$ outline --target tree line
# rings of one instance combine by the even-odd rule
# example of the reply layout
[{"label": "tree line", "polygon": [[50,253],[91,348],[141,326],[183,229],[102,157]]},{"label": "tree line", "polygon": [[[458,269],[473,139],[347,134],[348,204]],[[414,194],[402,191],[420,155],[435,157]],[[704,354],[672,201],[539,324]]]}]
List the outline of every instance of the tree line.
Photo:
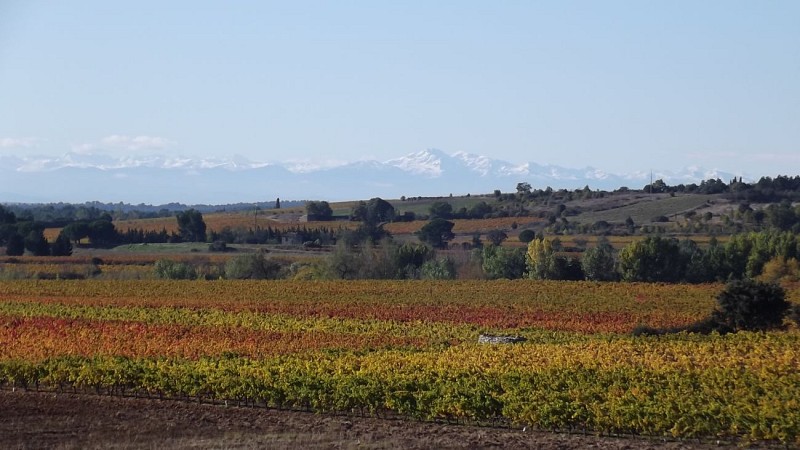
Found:
[{"label": "tree line", "polygon": [[285,236],[291,236],[293,241],[320,245],[334,243],[337,232],[331,228],[323,227],[310,228],[302,226],[281,229],[265,228],[235,228],[225,227],[219,231],[208,230],[201,212],[193,209],[175,213],[178,228],[178,232],[169,232],[165,229],[158,231],[133,228],[122,231],[116,229],[109,214],[97,212],[91,220],[75,220],[66,222],[54,242],[49,242],[44,235],[44,230],[53,224],[49,222],[32,220],[28,214],[20,218],[12,211],[0,205],[0,247],[5,247],[7,256],[21,256],[27,251],[34,256],[70,256],[75,246],[82,246],[104,248],[118,245],[193,242],[206,242],[219,244],[212,249],[224,248],[221,244],[243,243],[254,244],[280,244]]},{"label": "tree line", "polygon": [[721,243],[713,237],[707,246],[702,246],[690,239],[680,239],[658,236],[650,236],[627,245],[618,252],[605,240],[601,239],[596,247],[586,250],[581,257],[560,254],[553,249],[552,241],[548,239],[536,239],[529,244],[526,253],[526,265],[528,277],[538,279],[584,279],[600,281],[620,280],[638,282],[699,283],[753,278],[765,275],[771,278],[779,278],[785,275],[800,275],[796,270],[800,247],[796,234],[790,232],[766,231],[746,233],[731,236],[727,242]]}]

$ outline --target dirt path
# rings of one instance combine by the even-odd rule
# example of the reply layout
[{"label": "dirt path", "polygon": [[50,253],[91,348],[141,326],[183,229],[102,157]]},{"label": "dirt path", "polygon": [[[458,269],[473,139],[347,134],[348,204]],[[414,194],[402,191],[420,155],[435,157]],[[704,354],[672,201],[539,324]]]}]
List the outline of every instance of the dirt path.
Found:
[{"label": "dirt path", "polygon": [[95,448],[164,448],[176,449],[205,448],[349,449],[353,448],[388,449],[468,448],[605,449],[720,449],[720,446],[626,438],[613,438],[451,425],[408,421],[321,415],[316,414],[141,399],[1,390],[0,395],[0,447],[7,449],[45,448],[52,449]]}]

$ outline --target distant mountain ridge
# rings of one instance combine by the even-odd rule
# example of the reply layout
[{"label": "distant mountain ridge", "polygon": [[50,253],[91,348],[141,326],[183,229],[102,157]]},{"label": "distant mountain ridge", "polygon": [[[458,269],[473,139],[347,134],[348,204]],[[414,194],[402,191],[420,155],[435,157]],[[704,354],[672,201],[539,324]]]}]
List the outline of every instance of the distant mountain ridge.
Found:
[{"label": "distant mountain ridge", "polygon": [[[240,156],[206,159],[159,155],[129,155],[116,157],[102,154],[68,153],[60,157],[0,155],[0,202],[69,202],[102,201],[158,204],[172,202],[207,204],[262,201],[280,197],[337,200],[362,199],[374,197],[395,198],[402,196],[432,196],[488,193],[496,189],[511,193],[519,182],[528,182],[535,188],[574,189],[588,186],[593,189],[640,188],[650,182],[650,172],[613,174],[591,167],[576,169],[530,162],[518,164],[489,157],[461,152],[450,154],[434,149],[428,149],[385,161],[367,160],[348,163],[324,163],[294,162],[274,163],[254,162]],[[727,180],[740,175],[690,166],[680,172],[655,171],[652,176],[672,185],[693,183],[712,178]]]}]

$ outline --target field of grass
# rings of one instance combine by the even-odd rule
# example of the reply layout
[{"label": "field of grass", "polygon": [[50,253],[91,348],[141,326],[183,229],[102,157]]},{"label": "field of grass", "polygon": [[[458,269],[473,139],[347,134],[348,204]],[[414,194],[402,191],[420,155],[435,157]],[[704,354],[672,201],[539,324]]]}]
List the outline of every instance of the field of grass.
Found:
[{"label": "field of grass", "polygon": [[391,200],[390,202],[394,207],[399,216],[406,212],[412,212],[418,215],[428,215],[430,212],[430,207],[433,203],[440,202],[448,202],[452,207],[453,211],[457,211],[462,208],[470,209],[473,206],[481,202],[485,202],[490,205],[497,204],[496,197],[487,195],[488,196],[473,196],[467,197],[465,196],[451,197],[425,198],[417,200]]},{"label": "field of grass", "polygon": [[666,196],[652,196],[642,195],[635,201],[629,204],[602,211],[587,211],[570,219],[578,222],[590,224],[601,220],[613,223],[622,223],[630,216],[636,224],[650,223],[654,217],[664,215],[671,219],[683,213],[705,205],[717,196],[696,194],[686,195],[679,194],[674,197]]},{"label": "field of grass", "polygon": [[[296,219],[275,219],[270,216],[259,215],[256,219],[251,211],[247,213],[211,213],[203,216],[208,231],[214,231],[218,232],[227,227],[234,229],[240,228],[245,229],[253,229],[257,227],[265,229],[269,227],[276,230],[285,230],[297,228],[328,228],[332,229],[345,228],[355,228],[359,223],[344,221],[318,221],[302,222]],[[170,217],[162,218],[127,220],[116,221],[114,224],[118,231],[124,232],[130,229],[140,229],[146,231],[154,231],[159,232],[163,229],[170,233],[178,233],[177,219]]]},{"label": "field of grass", "polygon": [[[208,401],[226,400],[252,405],[434,420],[504,423],[550,430],[575,430],[717,440],[774,441],[789,445],[800,445],[800,334],[797,330],[708,336],[682,334],[658,337],[634,337],[629,333],[638,325],[664,327],[685,325],[710,314],[721,285],[682,285],[515,281],[415,282],[93,281],[0,281],[0,383],[8,386],[87,390],[109,394],[132,393]],[[526,337],[526,342],[509,346],[477,344],[479,333],[510,334]],[[790,297],[797,302],[797,289],[791,287]]]},{"label": "field of grass", "polygon": [[[511,234],[515,224],[520,230],[542,222],[542,219],[531,217],[506,217],[504,218],[480,219],[454,219],[450,221],[454,223],[453,232],[456,234],[469,234],[480,233],[484,234],[492,230],[501,230]],[[394,235],[401,235],[412,234],[420,230],[428,221],[414,221],[412,222],[396,222],[385,225],[385,229]]]}]

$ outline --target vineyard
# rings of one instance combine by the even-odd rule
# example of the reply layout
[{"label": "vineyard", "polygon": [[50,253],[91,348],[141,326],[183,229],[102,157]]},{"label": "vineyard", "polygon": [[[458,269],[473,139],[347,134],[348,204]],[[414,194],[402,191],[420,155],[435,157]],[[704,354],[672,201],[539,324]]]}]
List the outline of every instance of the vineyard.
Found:
[{"label": "vineyard", "polygon": [[[664,328],[688,325],[710,314],[721,286],[535,281],[400,282],[396,281],[307,282],[193,281],[14,280],[0,282],[0,382],[10,387],[153,397],[377,416],[532,427],[548,430],[738,441],[773,441],[788,445],[800,445],[800,334],[797,330],[719,335],[632,336],[631,331],[639,325]],[[476,342],[480,333],[520,335],[528,340],[515,345],[487,345]],[[799,302],[797,287],[786,292],[793,302]]]},{"label": "vineyard", "polygon": [[[294,229],[298,226],[308,228],[353,229],[358,226],[360,222],[342,221],[319,221],[277,220],[265,217],[256,218],[250,213],[212,213],[203,216],[209,230],[220,232],[224,227],[245,229],[259,227],[282,231]],[[542,221],[542,219],[530,217],[517,218],[511,217],[490,219],[454,219],[454,233],[484,233],[496,229],[511,229],[513,224],[524,226]],[[165,230],[170,233],[179,231],[174,216],[165,218],[116,221],[115,225],[119,231],[124,232],[130,229],[141,229],[145,231],[157,231]],[[386,230],[393,234],[399,235],[410,234],[418,231],[428,222],[423,220],[418,220],[410,222],[395,222],[385,225]],[[54,239],[58,233],[58,229],[51,229],[48,234]]]},{"label": "vineyard", "polygon": [[[254,217],[253,213],[217,213],[207,214],[203,216],[205,222],[209,230],[218,232],[227,227],[232,229],[241,228],[270,228],[281,231],[294,229],[299,226],[309,228],[331,228],[335,230],[341,228],[355,228],[359,223],[346,221],[342,222],[318,221],[278,220],[262,216]],[[166,218],[126,220],[118,221],[114,224],[120,232],[124,232],[130,229],[141,229],[145,231],[157,231],[165,230],[170,233],[179,231],[175,217],[164,217]]]}]

